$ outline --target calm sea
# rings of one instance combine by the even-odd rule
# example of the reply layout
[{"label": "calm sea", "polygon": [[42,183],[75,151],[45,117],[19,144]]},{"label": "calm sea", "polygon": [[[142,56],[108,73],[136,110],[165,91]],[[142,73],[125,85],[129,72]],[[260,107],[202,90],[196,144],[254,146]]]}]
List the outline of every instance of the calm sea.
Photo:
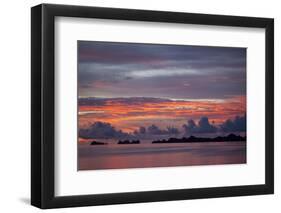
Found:
[{"label": "calm sea", "polygon": [[89,143],[79,143],[78,148],[78,170],[112,169],[133,168],[162,167],[182,166],[203,165],[230,164],[242,164],[246,163],[246,142],[220,142],[198,143],[157,144],[153,144],[146,142],[140,144],[120,145],[111,143],[107,145],[89,145]]}]

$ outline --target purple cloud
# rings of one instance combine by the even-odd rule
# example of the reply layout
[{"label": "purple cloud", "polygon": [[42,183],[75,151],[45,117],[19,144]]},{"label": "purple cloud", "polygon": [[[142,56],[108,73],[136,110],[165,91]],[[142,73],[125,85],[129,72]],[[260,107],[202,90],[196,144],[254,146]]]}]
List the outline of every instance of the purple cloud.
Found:
[{"label": "purple cloud", "polygon": [[207,117],[202,117],[199,121],[197,125],[194,121],[195,120],[189,120],[188,123],[183,125],[184,133],[185,135],[198,134],[212,133],[216,133],[218,130],[219,129],[215,126],[209,123],[209,121]]},{"label": "purple cloud", "polygon": [[224,122],[220,127],[223,133],[224,132],[245,132],[246,130],[246,115],[242,116],[236,116],[233,120],[229,119]]}]

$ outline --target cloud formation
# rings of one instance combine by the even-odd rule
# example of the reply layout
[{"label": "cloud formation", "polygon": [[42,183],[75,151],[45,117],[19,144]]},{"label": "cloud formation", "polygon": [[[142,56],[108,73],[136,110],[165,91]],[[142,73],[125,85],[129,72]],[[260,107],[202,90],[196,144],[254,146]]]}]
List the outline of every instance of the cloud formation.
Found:
[{"label": "cloud formation", "polygon": [[177,128],[173,127],[168,127],[165,129],[161,129],[157,126],[153,124],[154,125],[149,126],[147,129],[147,134],[152,135],[175,135],[179,134],[179,130]]},{"label": "cloud formation", "polygon": [[198,134],[219,133],[229,133],[242,132],[246,132],[246,116],[245,114],[242,116],[237,116],[233,119],[228,119],[224,121],[221,125],[215,126],[214,124],[210,124],[208,117],[202,117],[199,121],[197,125],[194,120],[188,120],[187,124],[183,124],[184,133],[185,135]]},{"label": "cloud formation", "polygon": [[246,115],[242,115],[244,116],[236,116],[233,120],[229,119],[226,120],[220,127],[223,133],[224,132],[245,132],[246,130]]},{"label": "cloud formation", "polygon": [[188,120],[188,123],[183,125],[184,133],[185,135],[198,134],[212,133],[216,133],[218,130],[219,129],[215,126],[209,123],[209,121],[208,117],[202,117],[199,121],[197,125],[194,121],[195,120]]},{"label": "cloud formation", "polygon": [[95,122],[87,128],[80,128],[79,131],[79,137],[84,138],[97,138],[101,139],[118,138],[126,138],[130,136],[130,135],[120,130],[116,130],[111,124],[102,122]]},{"label": "cloud formation", "polygon": [[147,127],[147,128],[143,126],[139,127],[139,129],[134,131],[133,134],[136,138],[154,138],[155,136],[162,137],[164,136],[169,137],[175,136],[180,134],[180,130],[175,127],[171,127],[171,126],[165,128],[167,129],[162,129],[156,125],[154,124],[151,125]]},{"label": "cloud formation", "polygon": [[127,133],[121,130],[118,130],[109,123],[103,122],[96,122],[92,124],[88,127],[80,128],[79,131],[79,138],[89,139],[93,138],[98,139],[156,139],[173,137],[182,136],[199,135],[210,134],[218,134],[242,132],[246,132],[246,115],[241,116],[237,116],[233,119],[228,119],[224,121],[221,125],[215,125],[210,123],[208,117],[201,117],[197,124],[193,119],[188,120],[187,124],[184,124],[181,130],[175,127],[169,126],[163,129],[158,126],[154,124],[147,126],[148,127],[141,126],[136,130],[131,133]]},{"label": "cloud formation", "polygon": [[180,132],[177,128],[173,127],[167,127],[166,129],[162,129],[157,126],[153,124],[147,127],[147,128],[142,126],[137,130],[136,130],[132,133],[126,133],[121,130],[118,130],[110,124],[109,123],[101,122],[95,122],[88,127],[79,129],[79,136],[80,138],[89,139],[93,138],[100,139],[113,139],[111,138],[118,139],[140,139],[158,137],[158,136],[162,137],[164,136],[169,137],[178,135]]}]

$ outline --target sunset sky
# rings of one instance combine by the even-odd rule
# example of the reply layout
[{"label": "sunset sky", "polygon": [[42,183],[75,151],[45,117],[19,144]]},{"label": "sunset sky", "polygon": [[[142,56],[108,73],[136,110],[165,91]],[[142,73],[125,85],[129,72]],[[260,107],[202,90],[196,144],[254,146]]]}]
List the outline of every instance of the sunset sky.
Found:
[{"label": "sunset sky", "polygon": [[85,41],[78,41],[78,81],[79,103],[79,128],[88,128],[96,122],[101,122],[92,127],[104,132],[113,131],[130,134],[142,127],[149,129],[151,133],[167,133],[166,128],[173,127],[181,131],[187,131],[183,125],[191,125],[190,120],[194,121],[198,132],[203,133],[206,129],[206,133],[213,131],[212,127],[216,128],[216,132],[236,130],[243,131],[246,120],[246,48],[209,47],[199,46],[165,45]]}]

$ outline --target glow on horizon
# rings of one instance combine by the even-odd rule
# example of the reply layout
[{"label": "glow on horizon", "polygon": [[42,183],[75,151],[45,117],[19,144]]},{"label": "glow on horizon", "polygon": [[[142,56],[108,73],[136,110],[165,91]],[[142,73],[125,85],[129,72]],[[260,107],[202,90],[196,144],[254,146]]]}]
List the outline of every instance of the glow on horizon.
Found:
[{"label": "glow on horizon", "polygon": [[129,103],[125,102],[121,102],[115,99],[110,99],[110,101],[104,100],[104,103],[99,105],[83,105],[79,106],[79,127],[82,127],[98,121],[109,123],[118,129],[131,132],[137,129],[141,126],[146,126],[154,124],[165,129],[168,126],[173,126],[180,127],[190,119],[197,121],[202,117],[205,116],[209,118],[210,122],[214,122],[216,125],[220,124],[226,120],[231,119],[238,115],[241,116],[246,113],[246,97],[239,96],[232,98],[226,99],[223,101],[212,101],[205,100],[185,101],[181,100],[165,101],[164,99],[159,102],[153,102],[145,101],[141,103],[133,101]]}]

